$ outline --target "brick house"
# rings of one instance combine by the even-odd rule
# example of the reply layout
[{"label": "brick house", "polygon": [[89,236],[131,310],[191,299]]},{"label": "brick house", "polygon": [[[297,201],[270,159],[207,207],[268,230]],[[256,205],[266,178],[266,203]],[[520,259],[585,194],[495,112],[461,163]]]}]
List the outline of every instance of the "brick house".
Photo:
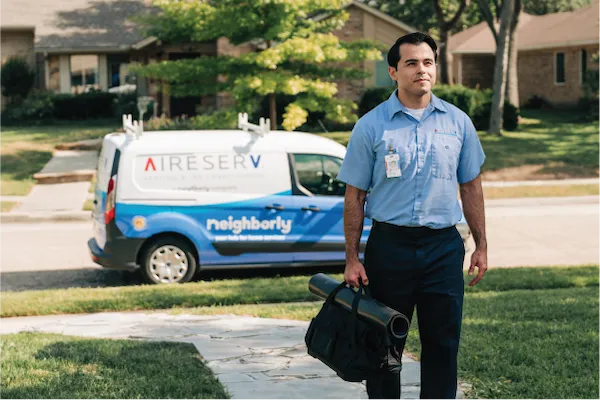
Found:
[{"label": "brick house", "polygon": [[[595,0],[590,6],[575,11],[550,14],[538,16],[521,13],[517,30],[519,97],[521,106],[534,96],[539,96],[554,106],[574,106],[583,95],[582,80],[588,70],[598,68],[598,64],[592,60],[599,50],[599,1]],[[486,23],[483,22],[450,37],[448,46],[452,77],[454,82],[470,87],[492,88],[496,47],[491,31]]]},{"label": "brick house", "polygon": [[[225,38],[203,43],[168,45],[161,44],[156,38],[143,36],[139,28],[127,18],[151,9],[150,0],[106,0],[102,2],[91,0],[2,0],[1,28],[2,44],[1,52],[2,62],[11,57],[18,56],[26,58],[35,68],[37,75],[36,87],[60,93],[80,93],[92,88],[106,91],[127,85],[135,84],[139,94],[152,96],[157,100],[158,112],[171,116],[183,114],[194,115],[198,105],[221,107],[229,102],[227,96],[212,96],[177,98],[170,96],[167,84],[160,90],[158,83],[136,78],[127,70],[131,62],[147,63],[196,57],[202,55],[236,55],[255,50],[251,43],[233,47]],[[391,46],[397,38],[415,29],[361,2],[354,0],[345,7],[351,17],[343,28],[333,33],[344,40],[369,39]],[[357,100],[366,87],[391,85],[385,61],[363,63],[362,67],[372,72],[372,76],[359,82],[339,82],[339,96]]]}]

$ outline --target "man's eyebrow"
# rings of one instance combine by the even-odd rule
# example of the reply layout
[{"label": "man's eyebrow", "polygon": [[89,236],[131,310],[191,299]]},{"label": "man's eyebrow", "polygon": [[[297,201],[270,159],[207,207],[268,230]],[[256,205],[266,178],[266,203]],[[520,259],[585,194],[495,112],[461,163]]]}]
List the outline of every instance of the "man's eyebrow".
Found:
[{"label": "man's eyebrow", "polygon": [[[404,61],[406,62],[405,63],[413,62],[417,62],[420,60],[416,59],[408,59]],[[432,61],[434,60],[430,58],[426,58],[422,61]]]}]

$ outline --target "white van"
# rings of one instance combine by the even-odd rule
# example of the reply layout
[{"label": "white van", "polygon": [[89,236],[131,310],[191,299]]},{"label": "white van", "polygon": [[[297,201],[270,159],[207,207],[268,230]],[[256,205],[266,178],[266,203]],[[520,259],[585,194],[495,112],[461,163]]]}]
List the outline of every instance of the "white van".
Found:
[{"label": "white van", "polygon": [[[200,269],[283,266],[344,265],[345,247],[342,216],[345,185],[335,179],[347,150],[344,146],[318,135],[298,132],[267,131],[269,122],[262,119],[260,125],[248,124],[247,115],[239,115],[239,130],[141,132],[141,126],[124,117],[125,132],[105,135],[98,165],[94,212],[94,237],[88,241],[93,260],[104,267],[131,270],[139,269],[149,283],[187,282]],[[361,258],[371,227],[371,220],[365,219],[361,245]]]}]

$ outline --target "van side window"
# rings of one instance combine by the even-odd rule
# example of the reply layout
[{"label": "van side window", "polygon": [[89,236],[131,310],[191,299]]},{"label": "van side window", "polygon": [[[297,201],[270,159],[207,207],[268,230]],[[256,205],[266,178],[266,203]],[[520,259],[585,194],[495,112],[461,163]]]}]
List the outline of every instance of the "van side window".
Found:
[{"label": "van side window", "polygon": [[313,154],[294,154],[295,167],[298,179],[297,183],[315,195],[343,196],[345,192],[345,184],[336,178],[342,163],[342,159],[330,156]]}]

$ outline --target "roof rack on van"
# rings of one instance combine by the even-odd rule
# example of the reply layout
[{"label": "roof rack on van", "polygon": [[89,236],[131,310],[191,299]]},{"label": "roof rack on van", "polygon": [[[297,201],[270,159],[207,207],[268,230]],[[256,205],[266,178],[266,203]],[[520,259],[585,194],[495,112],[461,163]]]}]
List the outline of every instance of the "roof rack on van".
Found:
[{"label": "roof rack on van", "polygon": [[127,135],[131,135],[135,139],[139,138],[143,132],[143,121],[134,121],[131,114],[124,115],[122,117],[123,125],[123,129]]},{"label": "roof rack on van", "polygon": [[259,125],[253,124],[248,122],[248,113],[238,113],[238,128],[246,131],[250,131],[256,133],[260,136],[262,136],[270,131],[270,119],[266,119],[262,117],[259,120]]}]

